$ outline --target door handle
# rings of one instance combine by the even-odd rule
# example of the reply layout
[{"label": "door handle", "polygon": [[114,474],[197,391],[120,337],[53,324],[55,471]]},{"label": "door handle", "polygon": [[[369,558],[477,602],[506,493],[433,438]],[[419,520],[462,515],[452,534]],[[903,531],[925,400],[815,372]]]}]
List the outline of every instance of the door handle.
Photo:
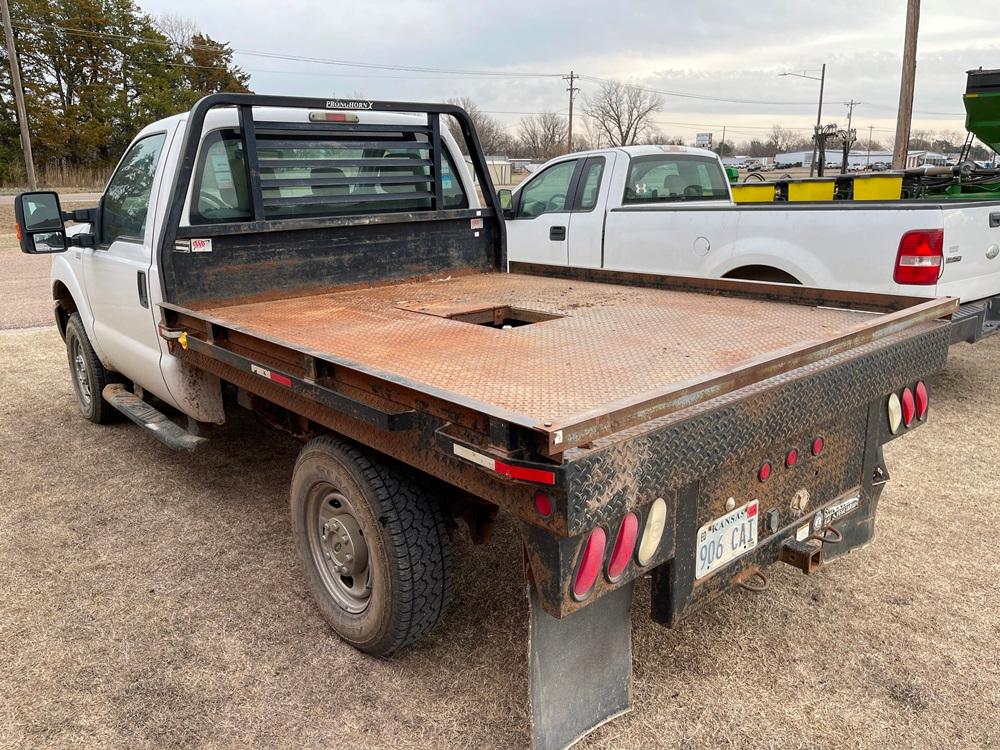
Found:
[{"label": "door handle", "polygon": [[137,287],[139,302],[143,308],[149,308],[148,294],[146,280],[146,273],[143,271],[137,271]]},{"label": "door handle", "polygon": [[996,228],[1000,227],[1000,212],[992,212],[989,217],[989,224],[990,228]]},{"label": "door handle", "polygon": [[550,240],[557,241],[564,241],[566,238],[566,226],[552,226],[549,233]]}]

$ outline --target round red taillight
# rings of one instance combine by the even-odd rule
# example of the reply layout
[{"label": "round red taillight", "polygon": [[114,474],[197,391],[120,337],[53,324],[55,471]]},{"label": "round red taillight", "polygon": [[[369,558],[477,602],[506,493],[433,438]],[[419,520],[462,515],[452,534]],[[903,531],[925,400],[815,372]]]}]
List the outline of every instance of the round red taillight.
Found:
[{"label": "round red taillight", "polygon": [[924,382],[921,381],[916,384],[915,390],[916,410],[917,419],[923,420],[926,417],[929,401],[928,393]]},{"label": "round red taillight", "polygon": [[628,513],[622,520],[612,551],[607,571],[607,578],[613,582],[621,577],[633,553],[638,535],[638,517],[633,513]]},{"label": "round red taillight", "polygon": [[817,456],[823,451],[824,447],[824,441],[822,437],[817,437],[812,441],[811,448],[812,455]]},{"label": "round red taillight", "polygon": [[797,462],[798,457],[797,450],[793,448],[789,450],[786,456],[785,462],[786,466],[790,468],[794,466]]},{"label": "round red taillight", "polygon": [[592,590],[602,567],[606,542],[606,535],[603,529],[599,527],[592,531],[584,547],[573,584],[573,594],[578,600],[586,597]]},{"label": "round red taillight", "polygon": [[534,498],[534,506],[539,514],[544,517],[549,517],[553,511],[553,506],[552,499],[545,492],[537,492]]},{"label": "round red taillight", "polygon": [[772,468],[770,462],[764,462],[761,466],[758,472],[758,478],[760,482],[765,482],[769,477],[771,473]]},{"label": "round red taillight", "polygon": [[909,428],[914,418],[916,410],[913,393],[908,387],[903,390],[901,397],[902,414],[904,424]]}]

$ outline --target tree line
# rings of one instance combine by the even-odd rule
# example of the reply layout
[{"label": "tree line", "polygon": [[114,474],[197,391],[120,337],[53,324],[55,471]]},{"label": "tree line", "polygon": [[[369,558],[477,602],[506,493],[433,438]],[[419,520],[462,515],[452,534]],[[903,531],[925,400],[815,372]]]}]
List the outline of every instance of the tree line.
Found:
[{"label": "tree line", "polygon": [[[108,168],[116,162],[137,130],[154,120],[188,109],[197,99],[211,92],[249,92],[249,75],[233,63],[231,46],[200,32],[194,24],[175,16],[153,17],[141,11],[132,0],[11,0],[10,4],[36,166],[49,172],[78,167]],[[0,75],[0,180],[7,182],[23,179],[23,163],[5,44]]]}]

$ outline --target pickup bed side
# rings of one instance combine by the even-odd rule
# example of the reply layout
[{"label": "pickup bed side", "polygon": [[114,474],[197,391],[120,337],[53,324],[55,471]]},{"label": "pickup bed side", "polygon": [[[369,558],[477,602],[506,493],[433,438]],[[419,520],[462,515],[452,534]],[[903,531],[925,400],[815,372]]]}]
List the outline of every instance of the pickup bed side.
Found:
[{"label": "pickup bed side", "polygon": [[[956,296],[967,305],[956,319],[956,340],[975,340],[1000,325],[1000,202],[964,201],[780,202],[756,204],[733,204],[728,190],[713,189],[725,175],[718,157],[695,148],[645,146],[572,154],[549,162],[519,186],[507,221],[510,258],[517,261],[649,273],[693,275],[802,284],[821,288],[921,296]],[[938,281],[922,285],[897,283],[895,270],[902,237],[912,232],[941,233]],[[568,198],[558,195],[559,183],[545,191],[545,174],[575,164],[579,175]],[[583,172],[598,159],[606,164],[598,183],[586,188]],[[663,165],[644,172],[632,166],[653,159]],[[694,182],[668,194],[678,178]],[[548,227],[565,228],[555,239],[548,237]],[[582,199],[585,188],[594,191],[593,204]],[[685,163],[700,165],[687,176],[683,172]],[[546,202],[544,210],[536,211],[541,193]],[[681,166],[681,176],[667,168]]]}]

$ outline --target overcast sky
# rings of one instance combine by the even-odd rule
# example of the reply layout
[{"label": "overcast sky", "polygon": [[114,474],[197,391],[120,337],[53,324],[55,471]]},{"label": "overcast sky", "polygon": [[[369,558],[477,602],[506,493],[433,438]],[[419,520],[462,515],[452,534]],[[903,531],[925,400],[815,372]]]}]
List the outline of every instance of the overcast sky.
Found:
[{"label": "overcast sky", "polygon": [[[821,63],[828,65],[823,122],[846,122],[846,101],[858,100],[853,121],[862,139],[872,125],[876,141],[894,133],[906,0],[779,1],[775,0],[658,0],[607,0],[474,2],[363,0],[242,0],[238,6],[219,0],[139,0],[150,13],[170,12],[189,17],[211,36],[231,43],[256,92],[322,96],[362,94],[377,99],[435,100],[467,95],[511,127],[524,113],[567,110],[566,83],[558,77],[571,71],[593,77],[614,78],[666,91],[741,101],[719,101],[664,95],[664,108],[656,117],[661,133],[692,138],[695,131],[713,131],[717,141],[725,124],[729,141],[765,134],[773,123],[809,131],[815,119],[819,82],[777,75],[786,70],[818,74]],[[962,99],[967,68],[1000,68],[1000,17],[997,0],[924,0],[920,22],[914,129],[963,130]],[[378,69],[264,57],[250,52],[300,56],[356,63],[504,73],[503,77]],[[585,78],[580,84],[582,97],[599,85]]]}]

